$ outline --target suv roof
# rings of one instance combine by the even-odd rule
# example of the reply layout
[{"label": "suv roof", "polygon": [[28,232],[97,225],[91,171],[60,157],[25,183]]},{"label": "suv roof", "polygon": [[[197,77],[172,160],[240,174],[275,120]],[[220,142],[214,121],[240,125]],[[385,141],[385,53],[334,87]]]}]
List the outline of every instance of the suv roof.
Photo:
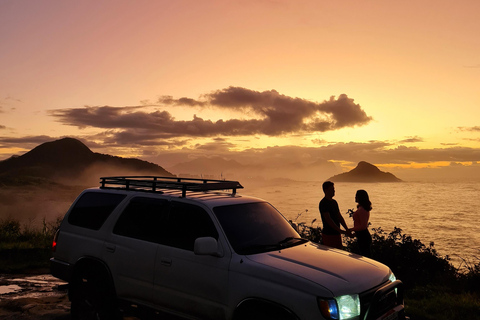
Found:
[{"label": "suv roof", "polygon": [[182,197],[186,197],[186,191],[198,191],[227,190],[232,190],[232,196],[236,195],[236,189],[244,187],[237,181],[201,179],[169,177],[147,176],[125,176],[121,177],[101,177],[101,188],[107,189],[108,188],[142,191],[164,193],[164,189],[169,189],[182,190]]},{"label": "suv roof", "polygon": [[111,190],[117,192],[130,194],[133,193],[142,193],[155,194],[174,197],[178,197],[206,203],[211,207],[219,205],[257,201],[262,201],[253,197],[240,196],[235,192],[243,187],[238,181],[205,179],[151,176],[116,176],[114,177],[101,177],[100,186],[97,190]]}]

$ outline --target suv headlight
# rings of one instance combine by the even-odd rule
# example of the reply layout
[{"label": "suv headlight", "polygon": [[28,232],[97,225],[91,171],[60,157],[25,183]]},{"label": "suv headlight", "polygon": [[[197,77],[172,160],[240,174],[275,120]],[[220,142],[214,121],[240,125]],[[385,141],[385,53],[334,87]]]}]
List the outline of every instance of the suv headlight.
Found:
[{"label": "suv headlight", "polygon": [[[389,279],[391,282],[395,282],[397,279],[393,272],[392,271],[389,277]],[[396,287],[395,290],[395,294],[398,294],[398,291]]]},{"label": "suv headlight", "polygon": [[345,295],[333,298],[334,299],[326,299],[318,298],[318,303],[320,310],[322,314],[326,319],[343,320],[351,319],[352,320],[359,319],[360,313],[360,300],[358,294],[352,295]]},{"label": "suv headlight", "polygon": [[392,272],[389,277],[389,279],[392,283],[393,282],[397,280],[395,275],[392,273],[394,272]]}]

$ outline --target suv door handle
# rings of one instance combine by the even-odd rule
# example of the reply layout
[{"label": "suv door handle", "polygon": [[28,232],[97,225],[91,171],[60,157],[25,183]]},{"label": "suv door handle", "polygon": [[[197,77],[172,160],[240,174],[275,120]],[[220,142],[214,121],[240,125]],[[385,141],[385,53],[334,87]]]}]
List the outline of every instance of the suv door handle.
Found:
[{"label": "suv door handle", "polygon": [[114,253],[116,248],[117,247],[113,244],[106,244],[106,248],[107,252]]},{"label": "suv door handle", "polygon": [[160,261],[162,265],[167,266],[171,266],[172,264],[172,259],[168,258],[161,258],[161,261]]}]

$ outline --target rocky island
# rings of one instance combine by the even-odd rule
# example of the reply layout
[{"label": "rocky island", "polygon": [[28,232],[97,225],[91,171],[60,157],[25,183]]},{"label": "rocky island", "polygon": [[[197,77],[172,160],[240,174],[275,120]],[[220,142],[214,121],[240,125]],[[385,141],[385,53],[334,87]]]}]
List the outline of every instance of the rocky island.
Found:
[{"label": "rocky island", "polygon": [[357,167],[348,172],[347,172],[332,176],[329,180],[335,182],[399,182],[403,181],[391,173],[382,171],[375,166],[365,161],[362,161],[358,163]]}]

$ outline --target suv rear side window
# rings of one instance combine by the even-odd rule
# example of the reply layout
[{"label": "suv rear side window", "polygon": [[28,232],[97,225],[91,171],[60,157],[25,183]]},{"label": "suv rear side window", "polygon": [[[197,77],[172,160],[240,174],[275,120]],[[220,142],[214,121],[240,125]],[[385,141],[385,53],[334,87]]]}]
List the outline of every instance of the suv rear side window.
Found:
[{"label": "suv rear side window", "polygon": [[168,200],[143,197],[137,197],[132,199],[119,218],[112,233],[124,236],[147,241],[160,243],[165,236],[164,230],[166,225],[166,221],[168,216],[169,206]]},{"label": "suv rear side window", "polygon": [[72,209],[68,218],[68,222],[73,225],[90,229],[97,230],[100,228],[108,217],[118,205],[126,197],[125,195],[108,193],[94,192],[88,192],[83,194]]}]

